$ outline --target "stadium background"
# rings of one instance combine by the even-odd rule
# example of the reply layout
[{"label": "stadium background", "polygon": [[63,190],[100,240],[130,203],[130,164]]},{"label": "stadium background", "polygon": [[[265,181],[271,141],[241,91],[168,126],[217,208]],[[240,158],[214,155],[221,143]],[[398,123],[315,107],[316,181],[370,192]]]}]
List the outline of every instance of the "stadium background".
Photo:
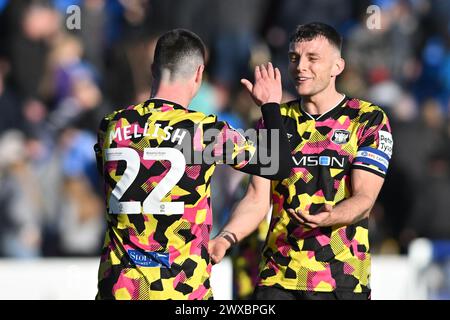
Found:
[{"label": "stadium background", "polygon": [[[104,233],[103,205],[92,147],[100,117],[111,111],[149,98],[151,80],[150,67],[156,38],[164,31],[178,27],[190,29],[200,35],[208,47],[208,62],[204,84],[190,107],[208,113],[216,113],[237,128],[251,128],[259,116],[259,112],[238,82],[241,77],[251,77],[253,65],[271,60],[282,71],[286,102],[295,93],[287,78],[287,43],[289,34],[297,24],[315,21],[327,22],[337,28],[344,36],[343,53],[347,68],[338,81],[338,88],[349,96],[370,100],[380,105],[389,114],[395,141],[394,154],[386,182],[370,217],[370,240],[373,257],[373,299],[450,299],[450,119],[450,1],[442,0],[207,0],[50,0],[46,1],[0,0],[0,282],[4,285],[0,299],[90,299],[94,296],[99,250]],[[244,248],[235,248],[222,266],[224,274],[217,297],[246,298],[254,276],[254,261],[265,230],[263,224],[258,232],[246,241]],[[234,204],[243,195],[248,177],[223,165],[217,169],[213,182],[214,235],[227,218]],[[231,270],[239,281],[231,282]],[[60,276],[65,280],[58,285]]]}]

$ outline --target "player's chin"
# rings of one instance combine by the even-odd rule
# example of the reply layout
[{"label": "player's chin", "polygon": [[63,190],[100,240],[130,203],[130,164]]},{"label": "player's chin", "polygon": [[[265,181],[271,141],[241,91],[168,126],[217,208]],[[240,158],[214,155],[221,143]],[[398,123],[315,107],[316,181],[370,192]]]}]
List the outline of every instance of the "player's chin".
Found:
[{"label": "player's chin", "polygon": [[313,94],[313,90],[310,89],[312,88],[307,88],[306,86],[301,84],[302,85],[296,85],[296,89],[297,93],[301,96],[309,96]]}]

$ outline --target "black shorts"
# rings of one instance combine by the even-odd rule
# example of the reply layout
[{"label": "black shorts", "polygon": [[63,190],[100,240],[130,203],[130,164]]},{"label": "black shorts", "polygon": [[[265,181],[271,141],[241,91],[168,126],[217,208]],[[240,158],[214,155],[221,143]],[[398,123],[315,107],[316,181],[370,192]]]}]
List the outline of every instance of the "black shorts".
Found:
[{"label": "black shorts", "polygon": [[360,293],[356,293],[349,291],[318,292],[308,291],[294,290],[290,290],[272,286],[257,286],[254,291],[253,298],[255,300],[370,300],[370,292]]}]

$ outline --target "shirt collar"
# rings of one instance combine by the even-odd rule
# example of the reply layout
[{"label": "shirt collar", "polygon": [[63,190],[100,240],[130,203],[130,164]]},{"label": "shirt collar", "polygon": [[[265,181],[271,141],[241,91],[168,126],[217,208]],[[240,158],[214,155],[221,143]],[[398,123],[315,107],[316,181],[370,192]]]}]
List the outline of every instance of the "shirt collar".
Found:
[{"label": "shirt collar", "polygon": [[338,104],[328,110],[324,113],[320,115],[315,117],[305,111],[301,105],[301,99],[299,102],[299,107],[302,113],[303,113],[310,118],[316,121],[322,121],[328,118],[338,110],[345,105],[348,99],[346,95],[344,93],[342,100],[337,103]]},{"label": "shirt collar", "polygon": [[143,105],[144,107],[161,108],[167,108],[167,110],[175,109],[182,109],[187,110],[187,108],[181,105],[171,101],[155,97],[146,101]]}]

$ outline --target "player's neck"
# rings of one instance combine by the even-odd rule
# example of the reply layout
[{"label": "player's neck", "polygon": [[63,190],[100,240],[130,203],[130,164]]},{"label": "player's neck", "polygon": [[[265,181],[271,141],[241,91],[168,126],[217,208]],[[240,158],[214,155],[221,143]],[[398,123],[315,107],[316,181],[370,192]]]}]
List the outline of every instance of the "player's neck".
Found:
[{"label": "player's neck", "polygon": [[188,107],[192,99],[192,94],[190,90],[185,85],[177,84],[171,84],[169,85],[165,84],[161,84],[156,90],[152,92],[151,98],[156,98],[165,100],[176,103],[188,109]]},{"label": "player's neck", "polygon": [[325,113],[340,103],[344,97],[344,95],[340,93],[335,90],[331,90],[328,92],[322,92],[318,94],[311,96],[301,96],[301,105],[303,110],[312,115],[324,114]]}]

